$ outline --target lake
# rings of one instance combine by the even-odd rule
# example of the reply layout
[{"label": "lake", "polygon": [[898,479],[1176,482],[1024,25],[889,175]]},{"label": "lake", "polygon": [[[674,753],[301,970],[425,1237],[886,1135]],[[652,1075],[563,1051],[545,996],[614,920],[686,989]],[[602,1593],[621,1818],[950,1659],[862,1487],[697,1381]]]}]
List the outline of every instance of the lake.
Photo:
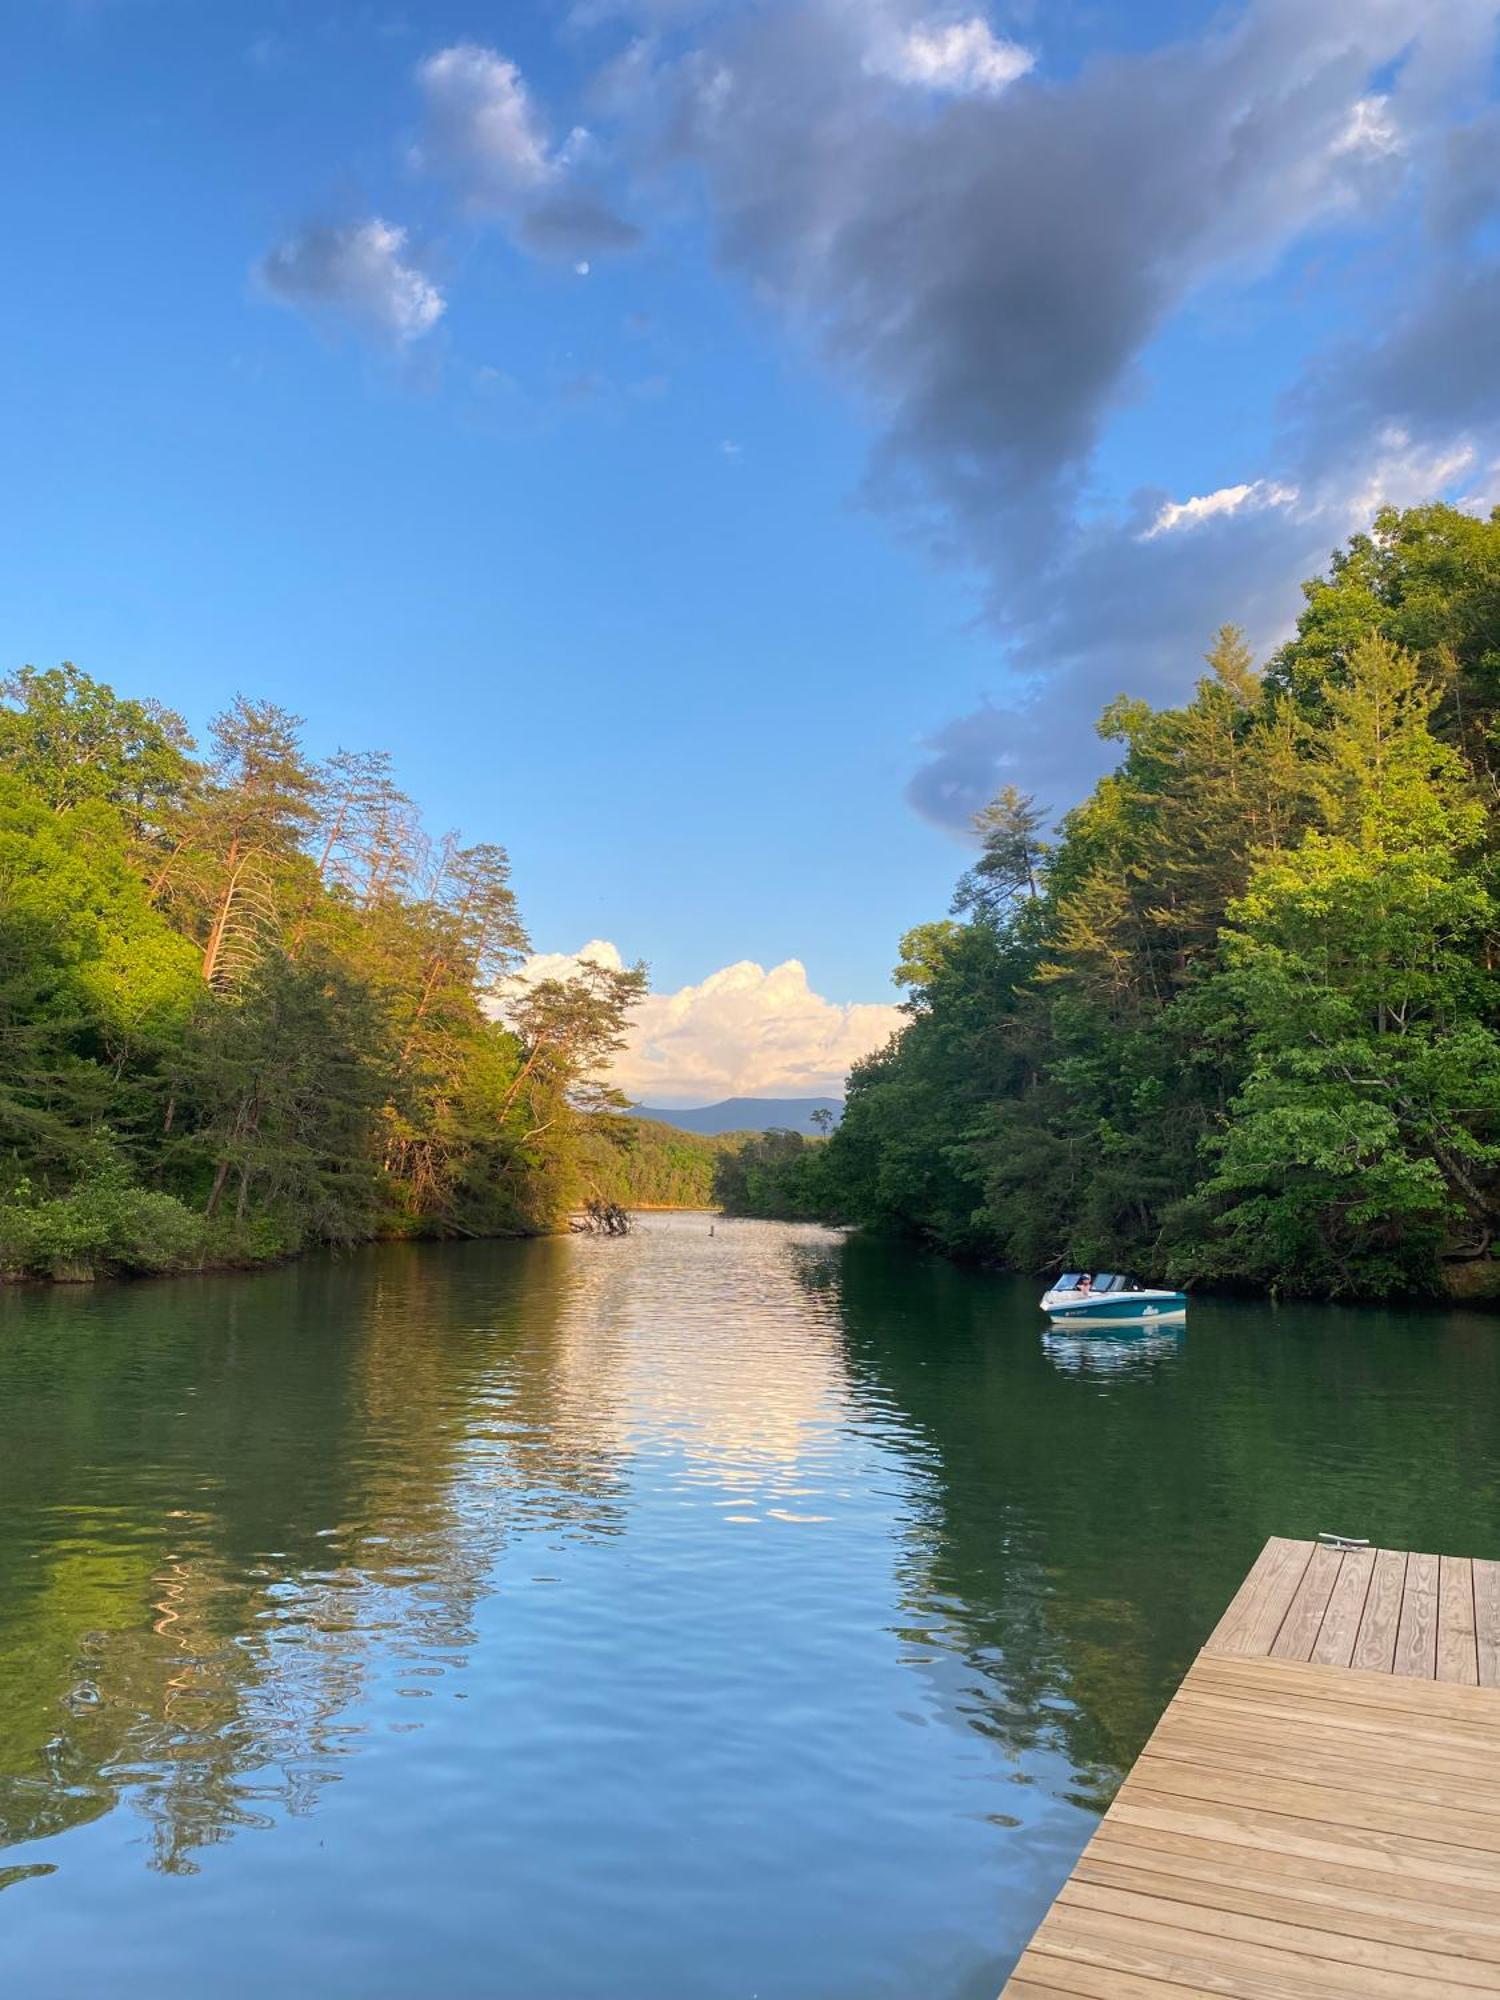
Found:
[{"label": "lake", "polygon": [[1335,1530],[1417,1548],[1500,1554],[1500,1374],[1492,1316],[1198,1301],[1183,1334],[1053,1337],[1035,1307],[1039,1287],[818,1229],[677,1215],[644,1218],[631,1238],[380,1248],[257,1275],[0,1295],[0,1987],[28,2000],[85,1994],[424,1996],[424,2000],[990,2000],[1264,1536]]}]

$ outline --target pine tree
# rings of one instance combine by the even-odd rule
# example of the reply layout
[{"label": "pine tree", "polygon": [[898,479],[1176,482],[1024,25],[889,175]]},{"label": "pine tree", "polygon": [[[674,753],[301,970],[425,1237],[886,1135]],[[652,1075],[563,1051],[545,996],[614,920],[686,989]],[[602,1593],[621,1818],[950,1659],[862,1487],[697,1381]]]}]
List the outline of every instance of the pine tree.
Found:
[{"label": "pine tree", "polygon": [[952,904],[953,914],[969,914],[978,920],[994,923],[1004,921],[1022,897],[1034,899],[1039,895],[1049,844],[1041,835],[1047,816],[1032,796],[1022,794],[1014,784],[1008,784],[974,816],[973,827],[981,842],[980,859],[960,878]]}]

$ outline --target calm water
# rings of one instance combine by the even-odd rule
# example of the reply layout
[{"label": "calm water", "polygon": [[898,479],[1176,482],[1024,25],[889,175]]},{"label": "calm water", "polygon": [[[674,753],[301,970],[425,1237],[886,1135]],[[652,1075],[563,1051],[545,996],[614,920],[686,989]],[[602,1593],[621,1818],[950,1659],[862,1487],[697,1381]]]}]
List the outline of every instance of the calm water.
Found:
[{"label": "calm water", "polygon": [[384,1249],[262,1276],[0,1297],[0,1986],[20,1997],[144,1993],[580,2000],[989,2000],[1262,1537],[1329,1528],[1458,1552],[1500,1548],[1500,1322],[1479,1316],[1198,1305],[1186,1336],[1113,1341],[1045,1337],[1033,1288],[814,1230],[681,1217],[648,1220],[631,1240]]}]

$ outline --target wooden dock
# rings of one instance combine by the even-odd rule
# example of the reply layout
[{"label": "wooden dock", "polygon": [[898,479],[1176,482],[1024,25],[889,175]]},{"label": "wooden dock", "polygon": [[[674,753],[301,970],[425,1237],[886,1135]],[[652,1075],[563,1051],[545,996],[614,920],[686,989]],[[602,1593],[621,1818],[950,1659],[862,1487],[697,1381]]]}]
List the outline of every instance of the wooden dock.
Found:
[{"label": "wooden dock", "polygon": [[1006,1986],[1003,2000],[1186,2000],[1187,1995],[1245,1996],[1245,2000],[1469,2000],[1500,1992],[1500,1563],[1384,1550],[1344,1550],[1277,1538],[1268,1543],[1184,1681]]}]

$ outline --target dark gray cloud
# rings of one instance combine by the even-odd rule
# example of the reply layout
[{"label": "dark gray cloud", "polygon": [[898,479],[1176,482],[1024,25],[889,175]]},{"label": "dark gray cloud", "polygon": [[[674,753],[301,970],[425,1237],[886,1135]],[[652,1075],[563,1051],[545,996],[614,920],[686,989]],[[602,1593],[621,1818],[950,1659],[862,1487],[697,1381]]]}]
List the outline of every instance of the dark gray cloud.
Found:
[{"label": "dark gray cloud", "polygon": [[1500,107],[1491,106],[1447,135],[1434,178],[1430,206],[1433,229],[1439,237],[1463,242],[1500,212]]},{"label": "dark gray cloud", "polygon": [[901,90],[867,68],[870,12],[826,1],[759,16],[726,40],[715,69],[697,79],[692,143],[708,174],[727,256],[818,334],[837,369],[870,399],[881,423],[871,487],[888,505],[937,507],[936,532],[953,536],[993,574],[1026,573],[1069,513],[1105,421],[1129,386],[1136,357],[1193,288],[1216,270],[1269,256],[1300,228],[1371,201],[1388,180],[1389,154],[1354,128],[1375,71],[1401,54],[1419,8],[1376,1],[1357,10],[1264,4],[1227,29],[1143,55],[1105,60],[1064,82],[1025,78],[1001,96],[942,98]]},{"label": "dark gray cloud", "polygon": [[1341,370],[1327,370],[1333,412],[1344,419],[1364,412],[1372,422],[1388,421],[1422,432],[1458,429],[1491,421],[1500,409],[1500,266],[1485,260],[1442,268],[1408,311],[1397,315],[1388,334],[1363,354],[1351,353]]},{"label": "dark gray cloud", "polygon": [[1264,481],[1165,508],[1162,494],[1141,494],[1125,512],[1073,528],[1047,568],[1007,593],[1006,655],[1020,691],[1004,702],[985,699],[935,732],[907,789],[908,801],[926,818],[958,830],[1004,782],[1017,782],[1055,809],[1072,804],[1116,758],[1116,751],[1098,739],[1093,726],[1104,703],[1122,692],[1162,706],[1179,700],[1203,669],[1202,654],[1222,623],[1238,624],[1262,659],[1285,636],[1301,600],[1299,581],[1323,572],[1331,554],[1383,504],[1410,505],[1449,489],[1468,491],[1487,470],[1473,442],[1424,442],[1397,425],[1322,444],[1328,467],[1298,487]]},{"label": "dark gray cloud", "polygon": [[643,237],[640,229],[617,214],[607,203],[590,194],[566,191],[557,193],[524,212],[518,231],[524,244],[539,255],[569,257],[627,251],[637,246]]},{"label": "dark gray cloud", "polygon": [[[1290,421],[1269,465],[1239,472],[1255,493],[1148,533],[1165,494],[1100,516],[1091,487],[1101,434],[1134,387],[1143,350],[1203,284],[1256,278],[1299,236],[1372,220],[1416,234],[1422,187],[1446,171],[1455,215],[1489,142],[1482,116],[1464,158],[1450,157],[1455,125],[1494,42],[1495,0],[1255,0],[1188,42],[1098,61],[1066,79],[1024,74],[999,93],[903,84],[889,53],[918,17],[898,1],[792,0],[738,19],[657,84],[672,141],[703,173],[726,262],[817,345],[876,422],[866,494],[938,552],[973,566],[1021,697],[981,705],[936,733],[912,799],[931,818],[959,824],[1016,758],[1050,765],[1058,701],[1088,763],[1093,713],[1121,687],[1172,699],[1193,678],[1197,643],[1228,617],[1272,638],[1295,607],[1297,579],[1325,560],[1377,470],[1443,463],[1437,432],[1497,412],[1480,342],[1495,305],[1485,274],[1436,273],[1426,317],[1364,352],[1332,397],[1345,456],[1332,486],[1319,472],[1311,426]],[[1442,390],[1421,384],[1438,342],[1462,344]],[[1076,763],[1066,754],[1054,766],[1063,786]]]},{"label": "dark gray cloud", "polygon": [[926,819],[962,828],[1002,782],[1017,782],[1055,810],[1071,804],[1115,759],[1115,750],[1098,738],[1093,724],[1104,702],[1123,692],[1160,704],[1177,700],[1202,667],[1202,652],[1221,623],[1239,622],[1262,650],[1278,637],[1296,579],[1319,568],[1345,528],[1337,510],[1251,492],[1234,510],[1188,523],[1153,538],[1145,533],[1158,509],[1143,503],[1128,514],[1076,533],[1037,587],[1013,592],[1009,658],[1021,681],[1021,695],[1001,704],[988,700],[945,724],[924,747],[928,756],[908,785],[908,800]]}]

